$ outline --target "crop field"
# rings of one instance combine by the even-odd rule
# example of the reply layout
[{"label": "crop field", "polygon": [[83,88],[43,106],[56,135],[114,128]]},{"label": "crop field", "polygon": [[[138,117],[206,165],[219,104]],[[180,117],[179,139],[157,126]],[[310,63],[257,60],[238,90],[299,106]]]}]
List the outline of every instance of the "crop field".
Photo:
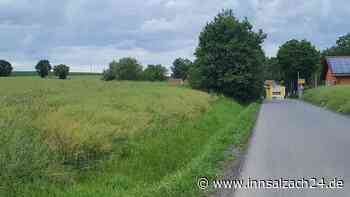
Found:
[{"label": "crop field", "polygon": [[196,187],[197,178],[203,176],[213,177],[221,173],[218,163],[224,159],[224,153],[231,144],[244,148],[255,120],[259,105],[255,104],[244,106],[224,97],[211,95],[184,87],[174,87],[164,83],[138,82],[105,82],[94,76],[75,76],[68,80],[42,79],[35,77],[18,77],[0,78],[0,196],[33,197],[45,197],[49,196],[68,197],[153,196],[200,196],[205,194]]},{"label": "crop field", "polygon": [[342,85],[343,86],[325,87],[321,87],[316,89],[312,89],[307,91],[304,96],[304,100],[320,106],[325,107],[330,109],[341,113],[350,114],[350,86]]}]

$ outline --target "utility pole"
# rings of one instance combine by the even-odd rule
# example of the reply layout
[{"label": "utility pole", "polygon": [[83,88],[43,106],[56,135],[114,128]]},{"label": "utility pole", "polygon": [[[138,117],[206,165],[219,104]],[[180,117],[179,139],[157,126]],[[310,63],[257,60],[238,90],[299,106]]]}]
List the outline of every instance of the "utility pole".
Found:
[{"label": "utility pole", "polygon": [[315,88],[319,87],[318,86],[318,76],[316,72],[315,74]]},{"label": "utility pole", "polygon": [[297,92],[299,96],[300,99],[300,93],[299,84],[300,76],[300,72],[298,72],[297,86]]},{"label": "utility pole", "polygon": [[298,93],[299,99],[301,99],[303,94],[304,87],[305,81],[305,79],[300,79],[300,74],[298,71],[298,87],[297,85],[298,89]]}]

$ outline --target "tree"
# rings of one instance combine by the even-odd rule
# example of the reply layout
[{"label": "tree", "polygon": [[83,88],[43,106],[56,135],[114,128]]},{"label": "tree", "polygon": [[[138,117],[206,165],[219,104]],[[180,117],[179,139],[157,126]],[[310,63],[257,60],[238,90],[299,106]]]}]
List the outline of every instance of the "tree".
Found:
[{"label": "tree", "polygon": [[66,79],[68,74],[69,74],[69,67],[65,65],[61,64],[56,66],[55,66],[53,70],[54,70],[55,77],[56,76],[60,77],[58,78],[61,79]]},{"label": "tree", "polygon": [[264,65],[264,80],[270,80],[281,81],[283,79],[280,66],[276,57],[271,57],[273,58],[266,58]]},{"label": "tree", "polygon": [[112,61],[109,65],[109,69],[104,72],[104,77],[102,77],[108,79],[127,80],[140,80],[142,72],[142,67],[138,62],[137,60],[133,58],[127,57],[128,58],[123,58],[118,61]]},{"label": "tree", "polygon": [[109,81],[115,80],[116,78],[116,76],[114,72],[109,68],[109,69],[104,70],[102,74],[102,80]]},{"label": "tree", "polygon": [[190,67],[192,64],[192,62],[190,60],[181,58],[177,58],[173,63],[173,66],[171,67],[172,73],[172,77],[177,79],[181,79],[185,80],[187,78]]},{"label": "tree", "polygon": [[[338,38],[337,42],[336,40],[336,45],[323,51],[321,55],[321,60],[324,61],[327,56],[350,56],[350,33],[347,34]],[[323,79],[325,78],[326,71],[326,67],[320,64],[318,69],[320,78]]]},{"label": "tree", "polygon": [[0,77],[9,76],[11,75],[13,68],[11,64],[7,61],[3,60],[0,60]]},{"label": "tree", "polygon": [[322,55],[325,56],[350,56],[350,33],[349,33],[345,35],[338,38],[338,39],[336,42],[336,46],[334,46],[330,48],[325,50]]},{"label": "tree", "polygon": [[232,10],[224,10],[215,17],[214,20],[208,23],[200,35],[199,40],[199,45],[196,50],[195,54],[197,58],[190,70],[190,83],[192,87],[225,94],[234,98],[240,101],[246,102],[259,99],[263,91],[263,67],[265,56],[261,46],[266,36],[261,30],[254,32],[253,27],[247,19],[240,21],[234,17]]},{"label": "tree", "polygon": [[297,89],[297,84],[298,72],[300,78],[306,79],[307,85],[311,83],[313,75],[317,70],[317,66],[320,60],[320,54],[318,50],[309,42],[305,40],[298,41],[293,39],[287,42],[281,46],[278,52],[277,57],[278,61],[281,66],[281,70],[284,78],[286,81],[287,88],[289,89],[289,92],[296,91]]},{"label": "tree", "polygon": [[167,79],[166,75],[167,73],[167,69],[161,65],[148,65],[146,69],[143,72],[143,79],[149,81],[163,81]]},{"label": "tree", "polygon": [[37,72],[40,76],[40,77],[44,78],[48,75],[52,68],[51,67],[51,66],[50,62],[47,60],[40,60],[35,67],[35,68]]}]

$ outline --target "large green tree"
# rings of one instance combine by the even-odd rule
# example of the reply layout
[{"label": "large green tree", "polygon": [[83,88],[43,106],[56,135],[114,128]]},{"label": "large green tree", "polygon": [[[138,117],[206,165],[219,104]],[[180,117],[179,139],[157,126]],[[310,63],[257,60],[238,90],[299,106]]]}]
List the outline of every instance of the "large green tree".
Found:
[{"label": "large green tree", "polygon": [[254,32],[253,27],[247,19],[240,21],[234,17],[232,10],[224,10],[215,17],[213,21],[209,22],[201,33],[199,39],[199,45],[196,50],[195,54],[197,58],[190,71],[190,83],[192,87],[225,94],[234,98],[240,101],[247,102],[260,98],[263,88],[263,67],[265,56],[261,46],[266,36],[261,30]]},{"label": "large green tree", "polygon": [[44,78],[48,75],[52,68],[50,62],[47,60],[40,60],[35,67],[36,70],[40,77]]},{"label": "large green tree", "polygon": [[167,72],[167,68],[161,65],[148,65],[146,69],[144,70],[142,76],[143,74],[143,80],[152,81],[163,81],[167,79],[167,75],[166,77]]},{"label": "large green tree", "polygon": [[185,80],[187,78],[189,69],[192,64],[191,60],[180,58],[178,58],[174,60],[173,65],[171,68],[172,72],[172,77],[177,79],[181,79]]},{"label": "large green tree", "polygon": [[282,45],[279,49],[277,56],[278,61],[281,67],[282,73],[287,85],[289,92],[297,90],[297,86],[298,72],[300,78],[306,79],[307,83],[310,84],[313,76],[317,70],[320,60],[320,53],[310,42],[305,40],[301,40],[301,41],[293,39],[293,40],[288,41]]},{"label": "large green tree", "polygon": [[11,64],[7,61],[3,60],[0,60],[0,77],[9,76],[11,75],[13,68]]},{"label": "large green tree", "polygon": [[142,71],[142,67],[135,58],[127,57],[123,58],[118,61],[112,61],[109,65],[109,69],[105,70],[103,74],[103,79],[106,80],[111,80],[115,79],[120,80],[140,80],[141,78]]}]

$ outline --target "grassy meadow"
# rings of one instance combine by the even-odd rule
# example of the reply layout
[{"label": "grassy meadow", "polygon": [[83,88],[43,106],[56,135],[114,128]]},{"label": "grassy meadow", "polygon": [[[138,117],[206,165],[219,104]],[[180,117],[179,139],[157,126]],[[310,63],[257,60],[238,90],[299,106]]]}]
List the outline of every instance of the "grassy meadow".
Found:
[{"label": "grassy meadow", "polygon": [[0,78],[0,196],[33,197],[61,196],[68,197],[154,196],[201,196],[206,194],[197,188],[196,182],[198,177],[204,176],[211,177],[220,175],[219,162],[225,159],[225,151],[231,145],[244,148],[255,120],[259,105],[255,104],[243,106],[226,98],[212,95],[182,87],[174,87],[164,83],[138,82],[103,82],[96,76],[75,76],[70,80],[41,79],[37,77],[18,77]]},{"label": "grassy meadow", "polygon": [[344,86],[340,86],[326,87],[326,86],[315,89],[313,89],[307,90],[304,96],[304,100],[320,106],[325,107],[330,109],[341,113],[350,114],[350,86],[346,86],[342,85]]},{"label": "grassy meadow", "polygon": [[[38,73],[35,71],[16,71],[12,72],[11,76],[15,77],[24,76],[28,76],[33,77],[38,76]],[[102,74],[100,73],[83,72],[82,72],[70,72],[69,75],[72,76],[102,76]],[[55,78],[54,73],[50,73],[49,76],[50,77]]]}]

